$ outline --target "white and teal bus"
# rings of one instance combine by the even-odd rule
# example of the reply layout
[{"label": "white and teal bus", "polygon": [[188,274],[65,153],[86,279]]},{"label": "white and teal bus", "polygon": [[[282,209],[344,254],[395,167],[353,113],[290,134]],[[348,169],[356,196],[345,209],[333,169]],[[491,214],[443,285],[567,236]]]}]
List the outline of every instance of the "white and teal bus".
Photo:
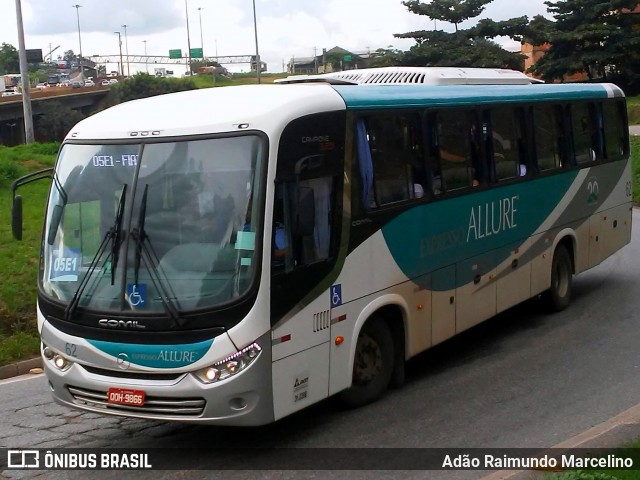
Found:
[{"label": "white and teal bus", "polygon": [[[404,361],[527,299],[541,295],[557,311],[569,305],[573,276],[596,265],[631,241],[631,182],[624,92],[612,84],[537,85],[521,73],[499,70],[393,68],[331,74],[315,78],[293,78],[283,84],[202,89],[123,103],[84,120],[71,130],[60,149],[53,176],[44,225],[38,286],[37,323],[41,334],[43,363],[55,401],[67,406],[100,413],[141,418],[234,425],[257,425],[275,421],[337,393],[352,407],[370,402],[403,381]],[[39,174],[14,183],[13,234],[22,236],[21,199],[14,190]]]}]

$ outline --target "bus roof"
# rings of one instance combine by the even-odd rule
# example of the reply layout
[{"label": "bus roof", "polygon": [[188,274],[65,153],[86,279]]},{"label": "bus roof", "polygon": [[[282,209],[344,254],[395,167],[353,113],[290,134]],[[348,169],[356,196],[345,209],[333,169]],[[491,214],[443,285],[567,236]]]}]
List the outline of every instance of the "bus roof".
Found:
[{"label": "bus roof", "polygon": [[240,129],[256,129],[269,133],[285,125],[295,118],[312,113],[345,109],[345,103],[337,92],[327,85],[299,85],[287,87],[272,85],[252,85],[199,89],[151,97],[122,103],[82,120],[69,133],[67,140],[87,140],[130,139],[137,142],[143,137],[154,138],[241,131]]},{"label": "bus roof", "polygon": [[137,142],[142,137],[157,138],[239,131],[239,129],[255,129],[269,133],[277,131],[294,119],[308,114],[349,109],[370,109],[428,107],[486,104],[496,102],[526,102],[591,98],[624,97],[623,91],[611,84],[478,85],[440,86],[418,85],[254,85],[201,89],[157,96],[123,103],[87,118],[76,125],[66,139],[82,140],[130,139]]},{"label": "bus roof", "polygon": [[406,85],[410,84],[431,85],[504,85],[542,83],[542,81],[529,77],[519,71],[507,69],[491,68],[432,67],[406,67],[386,67],[351,70],[315,75],[294,75],[274,82],[279,83],[296,83],[325,82],[333,84],[380,85]]},{"label": "bus roof", "polygon": [[490,85],[456,86],[390,85],[382,86],[373,85],[359,86],[332,86],[342,96],[348,109],[363,109],[429,107],[461,105],[471,105],[500,102],[512,103],[519,102],[533,102],[559,100],[590,99],[625,96],[622,90],[612,84],[542,84],[538,85]]}]

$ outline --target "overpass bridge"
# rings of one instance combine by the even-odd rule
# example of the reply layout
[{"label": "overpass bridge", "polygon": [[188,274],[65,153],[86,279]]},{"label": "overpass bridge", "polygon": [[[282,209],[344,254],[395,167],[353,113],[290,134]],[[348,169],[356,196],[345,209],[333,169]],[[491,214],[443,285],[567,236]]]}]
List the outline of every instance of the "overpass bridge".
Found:
[{"label": "overpass bridge", "polygon": [[[117,55],[95,55],[87,57],[96,65],[114,64],[118,65],[122,62],[123,65],[130,64],[135,64],[148,66],[151,65],[181,65],[188,66],[188,57],[173,58],[168,56],[148,55]],[[191,59],[204,62],[215,62],[221,65],[230,64],[255,64],[256,55],[229,55],[227,56],[211,56],[200,59]],[[266,63],[261,61],[264,70],[266,70]]]},{"label": "overpass bridge", "polygon": [[[174,65],[187,64],[188,57],[172,58],[168,56],[148,55],[117,55],[95,55],[87,57],[95,64],[115,63],[119,63],[121,58],[124,63],[149,64],[159,64]],[[220,64],[231,64],[250,63],[255,62],[255,55],[233,55],[231,56],[216,56],[206,57],[202,59],[191,59],[194,60],[208,62],[216,62]]]},{"label": "overpass bridge", "polygon": [[[95,87],[83,91],[71,90],[60,92],[52,88],[50,92],[32,92],[32,109],[34,118],[43,113],[43,106],[51,102],[58,102],[70,108],[82,111],[84,113],[88,113],[104,98],[108,95],[108,88]],[[24,118],[22,100],[22,95],[13,96],[0,98],[0,144],[9,146],[23,143],[25,138],[24,129]]]}]

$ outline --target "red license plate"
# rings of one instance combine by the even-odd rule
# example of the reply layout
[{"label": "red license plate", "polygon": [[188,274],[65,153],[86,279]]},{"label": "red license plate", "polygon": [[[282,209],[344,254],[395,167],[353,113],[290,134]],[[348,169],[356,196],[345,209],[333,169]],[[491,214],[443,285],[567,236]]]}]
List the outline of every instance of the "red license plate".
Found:
[{"label": "red license plate", "polygon": [[107,394],[107,402],[110,404],[115,404],[133,406],[144,406],[145,392],[141,390],[126,389],[120,388],[109,388]]}]

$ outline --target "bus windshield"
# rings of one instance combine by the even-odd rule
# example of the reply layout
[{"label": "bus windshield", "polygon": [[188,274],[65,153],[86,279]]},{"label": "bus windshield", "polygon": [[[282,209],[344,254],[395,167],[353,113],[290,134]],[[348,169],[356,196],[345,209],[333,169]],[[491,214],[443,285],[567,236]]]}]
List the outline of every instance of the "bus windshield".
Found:
[{"label": "bus windshield", "polygon": [[61,151],[48,204],[40,280],[43,293],[59,301],[94,310],[108,311],[139,310],[142,314],[212,308],[234,301],[246,293],[253,279],[257,264],[256,241],[260,208],[258,204],[264,141],[256,135],[158,143],[91,145],[65,144]]}]

